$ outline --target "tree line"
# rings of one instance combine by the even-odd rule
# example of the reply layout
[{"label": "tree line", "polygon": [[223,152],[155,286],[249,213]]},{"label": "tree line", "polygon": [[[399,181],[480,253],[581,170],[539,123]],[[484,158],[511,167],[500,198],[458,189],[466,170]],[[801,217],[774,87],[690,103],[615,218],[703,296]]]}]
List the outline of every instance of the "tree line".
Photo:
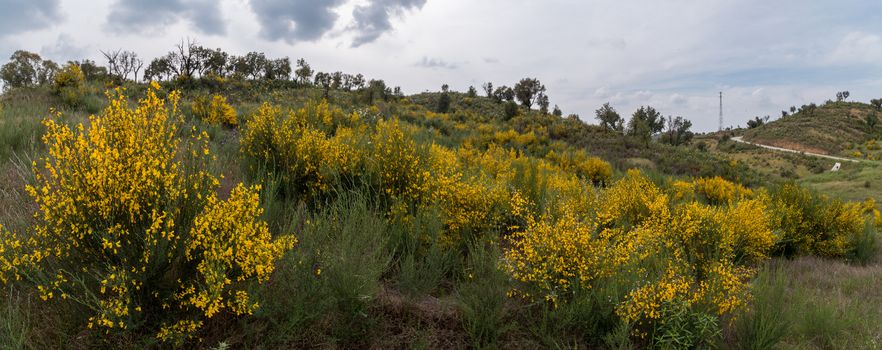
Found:
[{"label": "tree line", "polygon": [[637,138],[647,143],[655,136],[659,136],[659,141],[673,145],[680,145],[689,143],[695,134],[689,129],[693,126],[691,121],[680,116],[671,116],[665,117],[652,106],[642,106],[633,113],[631,118],[626,124],[624,118],[607,102],[595,111],[596,118],[602,127],[608,130]]},{"label": "tree line", "polygon": [[[103,66],[91,60],[69,61],[68,65],[78,65],[87,81],[111,80],[118,83],[148,81],[183,81],[204,79],[229,80],[289,81],[301,86],[315,86],[323,88],[326,98],[330,90],[369,90],[368,98],[372,101],[377,98],[386,100],[390,98],[403,95],[399,87],[388,87],[383,80],[367,80],[363,74],[351,74],[340,72],[317,72],[302,58],[297,60],[294,67],[288,57],[272,58],[261,52],[249,52],[243,55],[233,55],[219,48],[213,49],[202,46],[190,39],[179,43],[165,55],[146,61],[133,51],[119,49],[101,52],[105,61]],[[51,83],[61,67],[51,60],[43,59],[39,54],[19,49],[10,57],[10,61],[0,68],[0,78],[5,88],[33,87]]]}]

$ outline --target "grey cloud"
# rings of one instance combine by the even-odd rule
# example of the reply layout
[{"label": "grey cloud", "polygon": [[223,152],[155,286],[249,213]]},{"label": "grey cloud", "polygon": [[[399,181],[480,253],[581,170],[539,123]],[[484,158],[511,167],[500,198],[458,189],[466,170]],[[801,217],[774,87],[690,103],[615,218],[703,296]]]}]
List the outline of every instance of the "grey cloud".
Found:
[{"label": "grey cloud", "polygon": [[425,4],[427,0],[373,0],[366,5],[362,5],[355,8],[353,12],[354,22],[351,28],[357,32],[352,46],[357,47],[372,42],[384,33],[391,29],[391,24],[390,17],[401,15],[405,11],[409,10],[420,9]]},{"label": "grey cloud", "polygon": [[449,69],[454,69],[458,68],[458,64],[444,61],[439,59],[433,58],[424,57],[419,61],[415,65],[419,67],[429,68],[436,69],[434,68]]},{"label": "grey cloud", "polygon": [[66,34],[60,34],[53,45],[46,45],[41,48],[40,53],[44,58],[49,58],[61,63],[71,60],[79,60],[85,58],[89,51],[87,47],[77,45],[77,44],[72,37]]},{"label": "grey cloud", "polygon": [[486,57],[482,59],[484,60],[483,61],[488,64],[495,64],[500,63],[500,60],[496,58],[492,57]]},{"label": "grey cloud", "polygon": [[265,38],[271,40],[284,40],[290,43],[298,41],[314,41],[319,39],[327,32],[333,28],[338,16],[333,10],[344,2],[344,0],[250,0],[251,7],[261,23],[261,35]]},{"label": "grey cloud", "polygon": [[48,27],[61,18],[59,7],[60,0],[6,0],[0,2],[0,37],[27,31]]},{"label": "grey cloud", "polygon": [[219,6],[219,2],[211,0],[117,0],[112,6],[107,19],[109,28],[113,30],[143,32],[149,29],[158,29],[183,19],[189,21],[198,29],[207,34],[225,34],[226,29]]}]

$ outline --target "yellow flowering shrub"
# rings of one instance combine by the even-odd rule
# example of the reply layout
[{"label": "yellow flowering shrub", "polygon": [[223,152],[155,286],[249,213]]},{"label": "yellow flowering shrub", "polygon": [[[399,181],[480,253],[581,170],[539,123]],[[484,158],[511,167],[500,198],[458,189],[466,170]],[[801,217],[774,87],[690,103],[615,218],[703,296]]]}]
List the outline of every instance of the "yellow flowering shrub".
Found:
[{"label": "yellow flowering shrub", "polygon": [[382,190],[388,195],[398,200],[416,203],[421,202],[428,190],[430,172],[426,169],[424,160],[415,141],[403,131],[398,120],[378,120],[374,134],[371,137],[373,165],[377,168],[373,171],[379,174]]},{"label": "yellow flowering shrub", "polygon": [[55,75],[53,83],[53,89],[60,91],[64,88],[68,88],[79,89],[85,82],[85,77],[79,65],[72,63],[68,63],[61,68]]},{"label": "yellow flowering shrub", "polygon": [[192,112],[194,116],[208,123],[213,124],[229,126],[234,126],[238,125],[237,113],[235,109],[227,102],[227,98],[221,95],[213,95],[209,97],[205,96],[199,96],[194,99],[192,106]]},{"label": "yellow flowering shrub", "polygon": [[293,238],[272,239],[259,218],[257,188],[238,187],[226,202],[216,199],[217,178],[203,171],[210,159],[206,135],[191,132],[184,140],[177,137],[180,121],[177,110],[178,93],[172,91],[166,101],[157,96],[158,85],[153,84],[136,107],[132,108],[122,90],[108,93],[109,105],[102,114],[89,118],[88,128],[82,124],[70,127],[50,119],[45,122],[47,131],[43,138],[49,154],[33,167],[37,184],[26,188],[38,205],[37,223],[26,238],[4,232],[0,247],[0,275],[4,281],[15,279],[33,283],[43,300],[69,300],[83,305],[93,313],[82,324],[88,328],[100,328],[108,332],[136,328],[155,333],[160,339],[180,341],[194,334],[205,320],[220,312],[247,313],[257,305],[242,287],[249,281],[265,281],[282,252],[293,245]]},{"label": "yellow flowering shrub", "polygon": [[712,178],[699,178],[694,181],[694,189],[695,193],[700,195],[712,204],[724,204],[739,200],[745,197],[752,195],[752,191],[739,184],[732,183],[720,177],[714,177]]},{"label": "yellow flowering shrub", "polygon": [[775,225],[781,236],[775,250],[780,254],[790,256],[798,254],[815,255],[826,257],[841,257],[848,251],[849,239],[863,232],[866,215],[866,210],[861,203],[845,203],[816,194],[795,184],[786,184],[772,192],[770,201],[775,221]]},{"label": "yellow flowering shrub", "polygon": [[[574,200],[562,200],[563,207],[545,208],[539,217],[526,213],[527,224],[512,236],[512,248],[505,253],[504,266],[519,286],[513,294],[548,300],[555,305],[568,299],[574,290],[585,290],[611,283],[626,286],[627,292],[614,302],[617,316],[635,325],[637,333],[646,335],[678,305],[699,312],[719,316],[731,313],[747,304],[749,297],[747,282],[752,273],[752,266],[766,259],[774,243],[770,218],[767,213],[767,198],[746,199],[721,206],[712,206],[693,201],[679,202],[670,201],[668,195],[636,170],[631,170],[624,178],[601,190],[587,208],[576,206]],[[580,197],[586,194],[569,193]]]},{"label": "yellow flowering shrub", "polygon": [[[281,176],[290,194],[322,194],[334,189],[344,179],[356,177],[361,173],[361,167],[364,156],[361,147],[363,133],[341,125],[337,130],[326,103],[322,102],[317,106],[308,106],[284,117],[281,108],[265,103],[246,124],[241,141],[242,152],[260,163],[254,166],[264,166]],[[332,134],[322,129],[333,129]],[[357,115],[352,117],[356,121]]]},{"label": "yellow flowering shrub", "polygon": [[616,226],[631,227],[639,225],[644,221],[652,217],[658,217],[663,218],[669,216],[669,198],[665,193],[637,170],[632,169],[627,172],[626,176],[604,191],[600,199],[601,207],[597,209],[597,222],[603,227]]},{"label": "yellow flowering shrub", "polygon": [[447,237],[448,244],[457,243],[463,238],[458,236],[464,230],[478,231],[498,228],[501,224],[502,214],[499,210],[502,203],[506,202],[508,195],[507,190],[502,186],[496,186],[494,181],[476,176],[466,176],[455,151],[433,144],[429,150],[430,173],[429,188],[430,198],[439,205],[445,217],[447,230],[454,237]]},{"label": "yellow flowering shrub", "polygon": [[591,182],[596,186],[603,186],[609,183],[613,174],[612,166],[607,162],[597,157],[589,156],[584,149],[579,150],[559,153],[552,151],[545,157],[559,164],[561,168],[569,172],[573,172]]}]

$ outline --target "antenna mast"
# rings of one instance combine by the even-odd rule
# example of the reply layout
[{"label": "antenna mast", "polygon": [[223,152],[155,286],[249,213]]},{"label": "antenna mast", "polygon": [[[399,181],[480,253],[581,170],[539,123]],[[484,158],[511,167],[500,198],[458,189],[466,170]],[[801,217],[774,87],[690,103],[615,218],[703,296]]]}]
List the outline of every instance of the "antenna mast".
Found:
[{"label": "antenna mast", "polygon": [[719,108],[719,131],[722,131],[723,129],[723,122],[724,124],[723,115],[722,96],[722,92],[720,92],[719,95],[720,101]]}]

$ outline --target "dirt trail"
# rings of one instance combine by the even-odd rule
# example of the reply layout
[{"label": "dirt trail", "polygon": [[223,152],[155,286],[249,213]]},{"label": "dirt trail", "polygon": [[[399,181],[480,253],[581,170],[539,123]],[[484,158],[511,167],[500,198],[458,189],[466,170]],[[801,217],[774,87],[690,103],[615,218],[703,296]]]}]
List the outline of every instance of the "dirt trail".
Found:
[{"label": "dirt trail", "polygon": [[857,163],[862,161],[860,160],[849,158],[839,157],[821,154],[810,152],[804,152],[796,150],[772,146],[755,143],[747,141],[744,141],[742,135],[737,137],[732,137],[731,140],[741,143],[752,145],[763,148],[773,150],[784,152],[803,154],[809,156],[819,157],[824,158],[836,160]]}]

